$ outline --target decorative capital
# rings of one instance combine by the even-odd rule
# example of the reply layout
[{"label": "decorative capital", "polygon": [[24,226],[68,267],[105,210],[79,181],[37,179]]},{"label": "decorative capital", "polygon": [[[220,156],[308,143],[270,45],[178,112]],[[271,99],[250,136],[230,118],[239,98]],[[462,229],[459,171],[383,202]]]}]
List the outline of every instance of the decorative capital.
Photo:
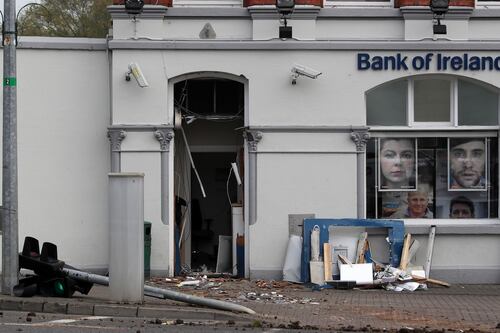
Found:
[{"label": "decorative capital", "polygon": [[370,135],[367,130],[363,130],[361,131],[355,131],[351,132],[351,138],[354,143],[355,143],[357,152],[364,152],[365,150],[366,144],[370,137]]},{"label": "decorative capital", "polygon": [[254,153],[257,151],[257,146],[258,144],[261,140],[263,136],[262,132],[258,131],[252,131],[248,130],[243,132],[244,137],[247,141],[249,152]]},{"label": "decorative capital", "polygon": [[123,141],[127,134],[127,132],[123,130],[119,129],[109,129],[107,135],[110,141],[112,151],[120,151],[121,149],[121,142]]},{"label": "decorative capital", "polygon": [[168,152],[170,147],[170,141],[174,138],[174,134],[172,130],[170,129],[159,129],[154,132],[154,134],[156,138],[160,143],[160,147],[161,151]]}]

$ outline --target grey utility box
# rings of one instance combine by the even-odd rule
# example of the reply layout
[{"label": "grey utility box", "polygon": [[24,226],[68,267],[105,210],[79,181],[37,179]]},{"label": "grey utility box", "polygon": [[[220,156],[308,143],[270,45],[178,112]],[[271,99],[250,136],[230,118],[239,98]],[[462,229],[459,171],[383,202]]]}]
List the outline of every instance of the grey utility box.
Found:
[{"label": "grey utility box", "polygon": [[112,300],[123,302],[143,302],[144,296],[143,290],[144,286],[144,173],[109,173],[109,223],[110,227],[109,240],[109,287]]}]

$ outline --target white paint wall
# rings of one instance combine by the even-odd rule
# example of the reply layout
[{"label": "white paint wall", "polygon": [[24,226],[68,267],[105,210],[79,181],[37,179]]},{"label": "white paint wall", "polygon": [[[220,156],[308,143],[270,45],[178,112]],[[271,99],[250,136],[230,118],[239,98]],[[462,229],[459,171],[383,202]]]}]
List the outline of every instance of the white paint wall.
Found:
[{"label": "white paint wall", "polygon": [[[210,50],[200,51],[137,51],[121,50],[115,52],[115,67],[120,73],[115,73],[114,123],[141,124],[147,119],[152,123],[171,123],[173,111],[172,89],[166,89],[167,81],[180,75],[201,71],[223,72],[243,76],[248,79],[248,126],[362,126],[366,124],[365,92],[380,84],[399,78],[422,73],[411,70],[406,72],[386,71],[358,71],[356,64],[356,51],[214,51]],[[347,132],[335,134],[331,132],[312,133],[276,132],[264,130],[264,137],[258,145],[258,223],[250,227],[249,251],[250,269],[257,274],[269,271],[271,275],[280,271],[288,238],[288,213],[314,213],[319,217],[356,217],[356,160],[355,147]],[[141,59],[141,65],[150,82],[154,82],[148,90],[124,82],[121,69],[127,63],[127,59]],[[296,62],[323,71],[322,75],[316,80],[300,77],[296,85],[290,83],[290,69]],[[475,78],[500,86],[494,72],[461,72],[453,73]],[[203,135],[198,134],[195,141],[198,150],[204,145],[215,145],[212,137],[203,140]],[[463,264],[460,259],[446,254],[447,265],[455,268]],[[424,52],[403,52],[407,56],[420,55]],[[370,52],[371,55],[387,55],[393,52]],[[124,141],[124,148],[133,141],[132,135]],[[489,262],[483,262],[485,267],[498,267]],[[301,151],[318,152],[317,154],[300,154]],[[488,55],[488,52],[474,52],[475,55]],[[461,54],[452,52],[443,52],[447,55]],[[438,73],[432,70],[425,74]]]},{"label": "white paint wall", "polygon": [[37,237],[41,242],[49,241],[58,245],[60,259],[81,268],[104,269],[108,264],[108,235],[107,174],[109,170],[109,143],[106,136],[110,113],[109,109],[108,68],[106,53],[99,51],[20,50],[18,52],[18,156],[19,178],[19,245],[21,249],[26,235]]},{"label": "white paint wall", "polygon": [[160,193],[160,154],[153,152],[122,152],[121,167],[121,172],[141,172],[145,174],[144,181],[144,203],[145,221],[152,222],[152,228],[151,233],[152,237],[151,242],[151,271],[161,271],[165,272],[168,266],[169,243],[168,234],[168,226],[163,224],[161,220],[161,215],[160,204],[161,200]]},{"label": "white paint wall", "polygon": [[[104,51],[19,50],[19,92],[20,236],[30,235],[58,243],[62,258],[82,268],[104,268],[107,264],[107,174],[109,170],[109,145],[106,135],[108,125],[172,125],[173,105],[169,80],[188,73],[210,71],[242,76],[248,81],[247,126],[365,126],[365,91],[390,80],[421,73],[413,71],[401,72],[390,71],[374,72],[357,70],[355,46],[352,50],[267,50],[262,46],[254,50],[134,50],[126,49],[114,50],[112,56],[111,97],[109,91],[107,55]],[[319,217],[352,217],[356,215],[356,153],[347,133],[276,133],[266,132],[258,148],[258,221],[250,229],[250,265],[254,271],[280,271],[287,241],[288,213],[314,213]],[[152,270],[165,270],[173,255],[167,250],[172,237],[160,220],[160,146],[151,133],[130,132],[122,145],[122,171],[145,172],[145,218],[153,223]],[[166,38],[181,41],[194,41],[205,23],[211,23],[220,39],[237,41],[276,35],[276,20],[254,24],[248,19],[205,19],[198,17],[192,20],[172,19],[140,20],[134,33],[134,24],[128,20],[115,20],[114,39],[138,38],[143,42]],[[295,35],[309,40],[313,34],[320,41],[404,40],[405,36],[411,36],[412,22],[405,25],[401,17],[386,19],[323,18],[312,24],[308,22],[292,23]],[[493,39],[491,32],[498,23],[490,19],[472,21],[453,38]],[[324,72],[317,80],[300,77],[294,87],[290,82],[290,70],[296,62]],[[130,62],[138,62],[151,86],[144,89],[124,80]],[[449,72],[444,74],[469,76],[500,87],[497,72]],[[444,267],[459,267],[464,262],[450,252],[442,252],[442,257],[437,256],[436,265]],[[498,236],[470,236],[470,242],[477,245],[486,237],[487,248],[496,251]],[[454,249],[460,245],[454,236],[443,241],[438,247]],[[480,261],[483,267],[498,267],[497,255]],[[472,253],[480,253],[486,249],[482,245],[472,247]],[[391,51],[370,52],[371,56],[396,53]],[[173,181],[173,152],[170,152],[170,173]],[[475,55],[496,55],[495,52],[474,52]],[[424,50],[418,52],[403,52],[409,56],[428,52]],[[210,143],[196,138],[198,147]],[[442,52],[448,55],[459,55],[464,52]],[[414,32],[422,34],[422,24]]]},{"label": "white paint wall", "polygon": [[333,218],[352,217],[356,215],[356,198],[355,187],[356,171],[354,167],[356,158],[355,154],[278,154],[258,154],[258,167],[257,202],[258,210],[256,223],[250,227],[250,266],[253,271],[281,271],[288,240],[288,214],[314,213],[318,217],[329,217]]}]

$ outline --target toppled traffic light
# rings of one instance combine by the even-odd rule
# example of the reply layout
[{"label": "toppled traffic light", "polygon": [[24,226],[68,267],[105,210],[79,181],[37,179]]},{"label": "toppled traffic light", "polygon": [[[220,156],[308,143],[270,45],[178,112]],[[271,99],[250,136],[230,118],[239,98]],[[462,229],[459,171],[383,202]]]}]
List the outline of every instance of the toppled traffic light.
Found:
[{"label": "toppled traffic light", "polygon": [[18,285],[14,287],[14,295],[22,297],[29,297],[36,294],[44,296],[63,297],[70,297],[77,291],[83,294],[88,294],[93,284],[89,282],[79,281],[73,279],[67,276],[63,271],[63,267],[72,267],[67,265],[62,261],[58,259],[57,248],[55,244],[47,242],[43,243],[42,250],[40,254],[38,240],[32,237],[26,237],[23,247],[23,251],[19,255],[19,268],[32,270],[35,274],[27,277],[20,280]]}]

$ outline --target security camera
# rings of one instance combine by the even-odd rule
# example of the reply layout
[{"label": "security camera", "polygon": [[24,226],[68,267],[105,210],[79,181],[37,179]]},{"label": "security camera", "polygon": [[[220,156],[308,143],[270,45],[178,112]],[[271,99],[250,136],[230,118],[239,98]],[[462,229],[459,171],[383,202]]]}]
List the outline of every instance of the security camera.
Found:
[{"label": "security camera", "polygon": [[130,81],[130,76],[132,75],[135,79],[136,80],[138,85],[142,88],[149,87],[149,85],[147,81],[138,64],[136,63],[130,63],[128,67],[130,69],[129,70],[126,74],[126,81]]},{"label": "security camera", "polygon": [[291,78],[292,76],[292,84],[296,84],[296,80],[297,80],[299,76],[305,76],[312,79],[316,79],[318,76],[322,74],[322,72],[307,67],[302,65],[297,64],[293,66],[291,71],[292,73]]}]

